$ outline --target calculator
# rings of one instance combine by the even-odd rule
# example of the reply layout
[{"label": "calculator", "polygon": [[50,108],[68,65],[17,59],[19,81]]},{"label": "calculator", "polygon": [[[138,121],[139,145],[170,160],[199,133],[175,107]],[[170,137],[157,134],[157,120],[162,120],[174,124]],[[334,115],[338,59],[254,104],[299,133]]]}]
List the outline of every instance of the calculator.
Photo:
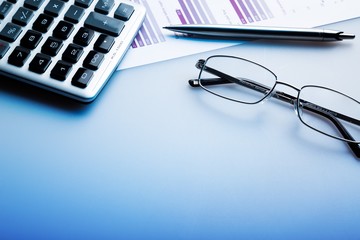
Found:
[{"label": "calculator", "polygon": [[141,26],[145,17],[146,11],[142,5],[125,0],[5,0],[0,2],[0,76],[29,83],[83,102],[89,102],[93,101],[107,82],[112,74],[117,68],[121,60],[131,45]]}]

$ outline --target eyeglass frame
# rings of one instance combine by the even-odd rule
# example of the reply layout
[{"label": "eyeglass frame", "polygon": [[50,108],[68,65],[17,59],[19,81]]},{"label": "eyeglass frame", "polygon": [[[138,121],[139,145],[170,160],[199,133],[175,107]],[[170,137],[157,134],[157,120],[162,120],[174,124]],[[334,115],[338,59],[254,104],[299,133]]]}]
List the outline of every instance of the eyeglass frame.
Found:
[{"label": "eyeglass frame", "polygon": [[[327,87],[315,85],[305,85],[300,88],[298,88],[286,82],[278,81],[277,75],[272,71],[263,65],[247,59],[229,55],[212,55],[205,60],[200,58],[195,66],[201,70],[197,79],[190,79],[189,82],[190,86],[195,87],[200,87],[204,90],[221,98],[243,104],[254,105],[259,103],[270,97],[274,97],[279,100],[286,102],[294,106],[295,110],[300,121],[308,127],[324,135],[347,143],[350,148],[356,157],[360,159],[360,141],[356,141],[337,118],[341,119],[360,126],[360,120],[356,119],[350,117],[333,111],[309,102],[300,98],[300,94],[303,89],[310,87],[320,88],[334,92],[348,98],[360,104],[359,101],[341,92]],[[249,79],[234,77],[210,67],[205,64],[211,59],[216,57],[231,58],[241,60],[258,66],[266,70],[274,76],[275,80],[273,87],[266,86]],[[260,100],[252,102],[247,102],[238,100],[224,96],[210,90],[205,86],[227,84],[229,83],[238,84],[259,92],[261,92],[265,95]],[[300,105],[305,103],[311,104],[305,108],[305,109],[314,113],[322,116],[329,120],[333,124],[343,137],[342,138],[331,135],[316,128],[306,123],[301,117],[300,109],[304,107]],[[297,91],[298,93],[296,97],[286,93],[274,90],[277,85],[284,85]],[[204,71],[219,77],[217,78],[201,79],[201,76]],[[203,85],[204,81],[207,85]],[[243,83],[245,79],[246,84]]]}]

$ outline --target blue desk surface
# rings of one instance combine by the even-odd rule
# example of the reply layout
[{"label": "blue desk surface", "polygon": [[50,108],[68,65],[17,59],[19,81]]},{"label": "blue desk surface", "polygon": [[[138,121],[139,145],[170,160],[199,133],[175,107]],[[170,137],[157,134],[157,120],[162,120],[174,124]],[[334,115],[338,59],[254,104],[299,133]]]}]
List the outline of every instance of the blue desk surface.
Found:
[{"label": "blue desk surface", "polygon": [[[216,98],[201,90],[190,89],[186,80],[197,76],[196,60],[214,54],[231,54],[251,59],[271,68],[281,79],[299,87],[306,84],[325,85],[345,92],[359,99],[360,53],[360,18],[331,25],[327,27],[357,34],[356,40],[332,44],[267,42],[253,42],[229,48],[117,72],[94,103],[82,105],[35,88],[1,79],[0,91],[0,239],[360,239],[360,161],[354,158],[345,144],[325,137],[306,128],[298,120],[291,107],[272,100],[258,106],[245,106]],[[290,93],[292,89],[283,89]]]}]

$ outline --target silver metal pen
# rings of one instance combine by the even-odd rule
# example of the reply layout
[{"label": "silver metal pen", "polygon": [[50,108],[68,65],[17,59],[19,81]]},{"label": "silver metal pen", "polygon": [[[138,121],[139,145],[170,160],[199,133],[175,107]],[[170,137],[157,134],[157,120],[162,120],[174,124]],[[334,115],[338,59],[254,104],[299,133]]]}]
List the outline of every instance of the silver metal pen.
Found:
[{"label": "silver metal pen", "polygon": [[258,26],[249,26],[227,25],[217,25],[189,24],[187,25],[173,25],[164,27],[164,29],[180,33],[183,33],[189,36],[196,37],[233,39],[237,39],[241,40],[246,39],[260,39],[283,40],[310,41],[339,41],[356,38],[354,34],[348,34],[341,31],[321,29],[303,28],[268,27]]}]

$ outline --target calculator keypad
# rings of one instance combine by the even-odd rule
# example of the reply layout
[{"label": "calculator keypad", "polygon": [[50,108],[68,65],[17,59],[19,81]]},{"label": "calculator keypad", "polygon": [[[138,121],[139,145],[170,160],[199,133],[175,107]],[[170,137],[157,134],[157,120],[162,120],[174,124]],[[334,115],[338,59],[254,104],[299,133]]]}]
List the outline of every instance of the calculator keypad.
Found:
[{"label": "calculator keypad", "polygon": [[40,86],[84,102],[92,101],[97,95],[115,69],[127,50],[141,25],[145,15],[145,9],[141,6],[129,1],[100,0],[96,1],[92,0],[26,0],[22,1],[9,0],[0,2],[0,55],[0,74]]}]

